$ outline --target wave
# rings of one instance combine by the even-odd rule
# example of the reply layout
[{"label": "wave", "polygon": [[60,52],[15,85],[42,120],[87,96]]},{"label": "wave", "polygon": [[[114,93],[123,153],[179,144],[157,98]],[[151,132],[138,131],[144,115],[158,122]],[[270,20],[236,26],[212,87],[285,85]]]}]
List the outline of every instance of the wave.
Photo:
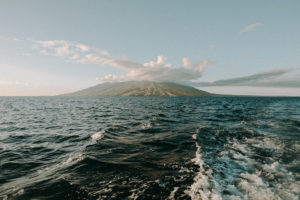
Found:
[{"label": "wave", "polygon": [[105,131],[103,129],[102,131],[92,134],[91,137],[92,141],[97,142],[95,141],[101,140],[104,136]]},{"label": "wave", "polygon": [[[104,200],[131,199],[141,200],[150,199],[190,199],[194,200],[207,199],[241,200],[248,199],[299,199],[300,188],[299,175],[299,157],[300,153],[299,128],[299,99],[277,98],[236,98],[232,97],[192,98],[105,98],[46,98],[11,98],[9,102],[0,97],[0,115],[3,119],[0,123],[0,199],[100,199]],[[9,104],[20,109],[10,109]]]}]

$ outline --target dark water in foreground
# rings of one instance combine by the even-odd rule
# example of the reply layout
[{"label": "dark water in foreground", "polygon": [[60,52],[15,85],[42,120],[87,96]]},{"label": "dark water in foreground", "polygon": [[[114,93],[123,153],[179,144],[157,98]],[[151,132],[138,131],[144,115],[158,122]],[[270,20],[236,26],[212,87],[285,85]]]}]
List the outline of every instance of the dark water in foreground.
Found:
[{"label": "dark water in foreground", "polygon": [[1,97],[0,102],[0,199],[171,199],[299,199],[300,185],[300,98],[267,98],[209,97],[195,98],[115,97],[98,98],[38,97],[25,98]]}]

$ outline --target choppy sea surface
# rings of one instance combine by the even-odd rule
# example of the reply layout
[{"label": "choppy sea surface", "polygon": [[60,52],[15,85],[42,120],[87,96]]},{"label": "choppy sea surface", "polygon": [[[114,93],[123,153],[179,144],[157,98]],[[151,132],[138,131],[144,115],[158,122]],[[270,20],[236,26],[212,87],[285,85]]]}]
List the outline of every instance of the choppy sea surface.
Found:
[{"label": "choppy sea surface", "polygon": [[0,199],[6,200],[13,199],[101,199],[105,200],[124,199],[134,200],[151,199],[162,199],[166,200],[179,199],[205,200],[210,199],[267,199],[298,200],[300,193],[300,98],[213,97],[71,97],[0,97]]}]

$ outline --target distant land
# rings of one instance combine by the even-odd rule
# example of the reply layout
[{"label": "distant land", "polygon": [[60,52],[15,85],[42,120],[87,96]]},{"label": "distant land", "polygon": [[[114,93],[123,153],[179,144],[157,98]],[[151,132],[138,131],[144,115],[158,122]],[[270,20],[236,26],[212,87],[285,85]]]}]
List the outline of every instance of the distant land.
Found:
[{"label": "distant land", "polygon": [[91,87],[75,92],[61,95],[64,96],[213,96],[214,94],[209,93],[205,91],[199,90],[193,87],[169,82],[162,82],[140,81],[129,81],[127,82],[107,83],[99,84],[95,86]]}]

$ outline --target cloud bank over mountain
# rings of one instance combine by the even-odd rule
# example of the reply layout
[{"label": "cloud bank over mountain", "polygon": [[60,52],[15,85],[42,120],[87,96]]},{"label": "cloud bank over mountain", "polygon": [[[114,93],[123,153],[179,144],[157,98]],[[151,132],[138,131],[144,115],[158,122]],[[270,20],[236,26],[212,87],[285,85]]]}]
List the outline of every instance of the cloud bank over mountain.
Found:
[{"label": "cloud bank over mountain", "polygon": [[85,64],[92,64],[105,65],[125,71],[127,73],[123,75],[114,75],[110,74],[103,77],[96,78],[101,82],[114,82],[136,80],[166,81],[177,82],[196,80],[200,78],[206,68],[212,64],[212,62],[207,60],[199,62],[192,62],[189,58],[183,57],[182,60],[182,66],[176,67],[169,63],[167,63],[168,59],[166,56],[158,56],[156,61],[152,61],[144,63],[139,63],[123,58],[114,58],[109,52],[83,44],[75,42],[60,40],[55,40],[51,41],[35,41],[35,48],[39,49],[41,54],[60,57],[68,60],[69,61]]},{"label": "cloud bank over mountain", "polygon": [[291,72],[295,72],[299,71],[299,69],[287,68],[283,69],[272,70],[265,72],[261,73],[257,73],[252,75],[240,77],[228,79],[215,81],[211,82],[189,82],[194,86],[202,87],[219,86],[247,86],[268,87],[300,87],[300,74],[298,74],[298,79],[297,76],[289,77],[283,76]]},{"label": "cloud bank over mountain", "polygon": [[[150,81],[169,82],[174,82],[185,83],[197,87],[226,86],[243,86],[266,87],[300,87],[300,76],[299,69],[288,68],[272,70],[247,76],[214,81],[212,82],[198,82],[207,67],[214,63],[206,59],[200,62],[192,62],[189,58],[183,57],[181,66],[174,66],[168,62],[168,57],[164,56],[157,56],[157,60],[144,63],[140,63],[129,60],[126,58],[118,58],[111,55],[108,51],[101,49],[76,42],[61,40],[53,40],[51,41],[34,41],[34,48],[39,50],[40,53],[44,55],[60,57],[68,61],[84,64],[94,64],[102,66],[106,65],[123,71],[126,73],[122,75],[117,75],[109,74],[105,76],[95,78],[100,82],[109,82],[138,81],[142,81],[146,80]],[[254,24],[254,25],[247,27],[240,32],[246,32],[262,25],[258,24]],[[285,76],[286,74],[290,74],[294,72],[292,76]]]}]

